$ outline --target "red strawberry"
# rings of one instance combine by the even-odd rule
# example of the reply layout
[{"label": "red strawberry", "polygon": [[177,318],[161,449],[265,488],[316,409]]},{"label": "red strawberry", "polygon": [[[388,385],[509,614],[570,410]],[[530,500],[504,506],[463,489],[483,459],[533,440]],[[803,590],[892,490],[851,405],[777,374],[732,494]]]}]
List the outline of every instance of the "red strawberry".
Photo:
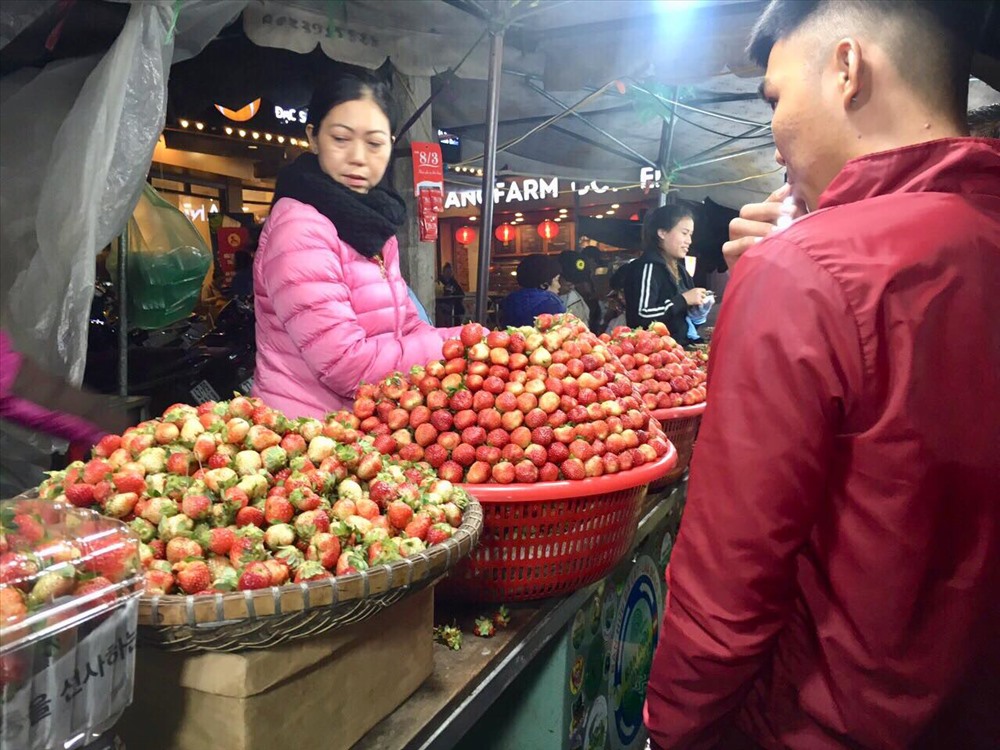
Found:
[{"label": "red strawberry", "polygon": [[[269,524],[278,523],[290,523],[295,513],[295,508],[292,504],[289,499],[276,495],[271,495],[266,499],[264,509],[264,518]],[[239,513],[237,517],[238,526],[239,517]]]},{"label": "red strawberry", "polygon": [[213,553],[217,555],[229,555],[237,536],[234,530],[228,527],[214,528],[209,531],[207,543],[208,549]]},{"label": "red strawberry", "polygon": [[[478,323],[467,323],[462,328],[460,332],[460,339],[462,344],[466,347],[470,347],[482,341],[486,331],[483,326]],[[445,357],[449,359],[452,357]]]},{"label": "red strawberry", "polygon": [[439,409],[431,413],[429,424],[435,428],[438,432],[445,432],[451,429],[454,421],[452,414],[447,409]]},{"label": "red strawberry", "polygon": [[98,576],[83,582],[73,592],[74,597],[80,598],[98,594],[100,592],[104,592],[102,596],[96,596],[88,602],[87,607],[93,607],[102,604],[110,604],[114,602],[116,597],[113,588],[115,584],[102,576]]},{"label": "red strawberry", "polygon": [[246,491],[238,487],[229,487],[224,492],[223,496],[225,501],[239,510],[246,508],[249,504],[249,498]]},{"label": "red strawberry", "polygon": [[147,544],[153,553],[154,559],[165,560],[165,553],[166,543],[160,539],[153,539]]},{"label": "red strawberry", "polygon": [[494,482],[505,484],[513,483],[515,480],[515,472],[514,465],[508,461],[501,461],[492,467],[491,475]]},{"label": "red strawberry", "polygon": [[342,552],[340,540],[336,535],[329,533],[320,533],[315,535],[310,542],[307,554],[307,559],[319,562],[326,570],[333,570],[337,565]]},{"label": "red strawberry", "polygon": [[456,483],[462,482],[464,471],[462,466],[454,461],[448,460],[443,463],[438,469],[438,476],[443,479]]},{"label": "red strawberry", "polygon": [[95,500],[94,493],[94,486],[83,483],[78,483],[65,487],[65,494],[68,502],[74,506],[84,508],[89,507],[94,504]]},{"label": "red strawberry", "polygon": [[167,461],[167,472],[182,476],[187,476],[190,472],[193,455],[189,453],[175,452],[170,454]]},{"label": "red strawberry", "polygon": [[498,462],[501,458],[501,450],[495,446],[483,445],[476,448],[476,455],[477,461],[482,461],[487,463],[492,466]]},{"label": "red strawberry", "polygon": [[466,480],[468,483],[477,484],[488,482],[491,476],[491,468],[490,464],[483,461],[475,461],[468,469],[466,475]]},{"label": "red strawberry", "polygon": [[417,462],[423,460],[424,456],[424,449],[415,443],[411,443],[402,446],[399,451],[399,456],[400,460],[408,462]]},{"label": "red strawberry", "polygon": [[581,480],[586,477],[586,473],[583,461],[578,458],[570,458],[560,464],[560,470],[564,477],[569,480]]},{"label": "red strawberry", "polygon": [[427,535],[431,525],[431,520],[426,514],[421,512],[416,514],[410,522],[405,526],[404,533],[409,537],[417,538],[426,541]]},{"label": "red strawberry", "polygon": [[17,514],[11,519],[10,528],[16,532],[10,536],[15,536],[23,540],[32,547],[36,546],[39,541],[44,538],[45,532],[43,524],[35,516],[27,514]]},{"label": "red strawberry", "polygon": [[179,562],[174,568],[177,579],[177,584],[185,594],[196,594],[209,588],[212,584],[212,572],[203,560],[195,560],[190,562]]},{"label": "red strawberry", "polygon": [[264,526],[266,520],[264,510],[253,506],[247,506],[242,508],[237,512],[235,521],[237,527],[252,525],[260,528]]},{"label": "red strawberry", "polygon": [[366,560],[362,553],[353,548],[343,551],[337,561],[335,571],[336,575],[344,575],[361,571],[367,569],[368,565]]},{"label": "red strawberry", "polygon": [[538,481],[539,472],[537,467],[531,460],[521,460],[515,467],[515,480],[520,483],[533,483]]},{"label": "red strawberry", "polygon": [[375,480],[369,486],[369,495],[371,499],[377,503],[380,508],[384,508],[399,495],[394,485],[384,480]]},{"label": "red strawberry", "polygon": [[427,446],[424,451],[424,459],[431,467],[436,469],[442,466],[448,459],[448,452],[444,447],[439,444],[436,444]]},{"label": "red strawberry", "polygon": [[554,463],[547,463],[539,469],[539,481],[546,482],[557,481],[559,478],[559,467]]},{"label": "red strawberry", "polygon": [[251,562],[246,567],[240,576],[237,585],[240,590],[251,590],[267,588],[271,587],[271,573],[267,566],[262,562]]},{"label": "red strawberry", "polygon": [[124,534],[115,533],[104,536],[93,542],[86,544],[85,554],[80,562],[82,569],[104,577],[114,582],[122,581],[134,570],[138,559],[138,545],[135,540]]},{"label": "red strawberry", "polygon": [[233,461],[233,457],[227,453],[217,451],[210,456],[208,460],[208,469],[215,469],[226,468],[230,467]]},{"label": "red strawberry", "polygon": [[98,459],[91,459],[84,467],[82,478],[85,483],[90,484],[95,484],[108,478],[112,471],[111,465],[106,461]]},{"label": "red strawberry", "polygon": [[322,567],[318,562],[312,561],[306,561],[299,566],[296,570],[294,580],[295,583],[301,583],[306,581],[319,580],[331,577],[331,573]]},{"label": "red strawberry", "polygon": [[167,542],[166,551],[166,558],[169,563],[178,563],[188,558],[201,558],[203,555],[203,551],[200,545],[195,540],[184,537],[174,537]]},{"label": "red strawberry", "polygon": [[451,456],[451,460],[463,467],[471,466],[475,459],[475,448],[471,445],[462,443],[453,450]]},{"label": "red strawberry", "polygon": [[454,528],[448,523],[435,523],[428,529],[425,540],[428,545],[437,544],[445,541],[453,536],[454,532]]},{"label": "red strawberry", "polygon": [[376,437],[373,443],[375,450],[384,455],[390,455],[398,451],[399,447],[398,443],[391,435],[383,434]]},{"label": "red strawberry", "polygon": [[412,519],[414,515],[411,507],[404,502],[399,500],[395,500],[388,505],[387,512],[387,516],[390,524],[395,528],[399,530],[405,530]]},{"label": "red strawberry", "polygon": [[121,447],[122,438],[118,435],[113,435],[109,434],[104,436],[93,449],[94,456],[101,458],[107,458],[116,450]]},{"label": "red strawberry", "polygon": [[210,498],[204,495],[196,494],[185,496],[181,502],[181,510],[183,514],[194,520],[201,520],[208,517],[211,512],[212,502]]},{"label": "red strawberry", "polygon": [[170,594],[173,590],[175,585],[175,581],[174,577],[171,573],[154,569],[146,570],[145,577],[145,593],[150,596]]},{"label": "red strawberry", "polygon": [[147,487],[145,479],[137,472],[127,471],[121,471],[113,474],[112,481],[118,493],[135,493],[138,495],[145,493]]}]

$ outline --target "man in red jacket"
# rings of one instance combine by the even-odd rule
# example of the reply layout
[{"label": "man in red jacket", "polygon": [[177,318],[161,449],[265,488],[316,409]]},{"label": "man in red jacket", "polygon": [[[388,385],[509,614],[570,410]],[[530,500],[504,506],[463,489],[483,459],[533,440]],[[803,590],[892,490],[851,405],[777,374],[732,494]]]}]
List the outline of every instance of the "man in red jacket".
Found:
[{"label": "man in red jacket", "polygon": [[[792,198],[809,213],[757,243],[752,236],[730,243],[731,258],[747,250],[735,267],[713,341],[709,403],[699,439],[683,523],[668,573],[669,597],[648,687],[645,721],[655,748],[790,748],[804,750],[1000,747],[997,731],[1000,618],[1000,298],[1000,141],[964,138],[971,47],[940,9],[970,18],[983,4],[773,0],[756,25],[748,51],[768,71],[761,92],[772,105],[777,158],[787,169]],[[731,230],[752,235],[781,213],[777,206],[749,211]]]}]

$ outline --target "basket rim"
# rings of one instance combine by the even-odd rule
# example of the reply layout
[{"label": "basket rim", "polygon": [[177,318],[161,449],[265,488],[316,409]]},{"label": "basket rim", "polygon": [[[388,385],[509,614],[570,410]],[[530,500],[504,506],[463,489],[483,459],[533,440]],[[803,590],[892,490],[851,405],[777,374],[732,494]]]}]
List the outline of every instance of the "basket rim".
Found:
[{"label": "basket rim", "polygon": [[674,407],[663,409],[650,410],[650,415],[660,421],[692,417],[702,415],[707,407],[707,400],[700,403],[692,405]]},{"label": "basket rim", "polygon": [[461,524],[452,537],[415,555],[356,573],[300,583],[291,583],[264,589],[207,594],[142,596],[140,600],[139,625],[158,629],[169,629],[177,626],[222,625],[245,620],[278,618],[284,615],[331,607],[381,596],[395,589],[408,589],[434,579],[451,569],[476,546],[483,527],[483,509],[475,498],[470,496]]},{"label": "basket rim", "polygon": [[588,497],[616,492],[648,484],[669,472],[677,464],[678,456],[675,445],[668,440],[668,452],[653,462],[622,472],[584,480],[561,480],[528,484],[473,484],[465,483],[458,485],[482,504],[501,503],[523,503]]}]

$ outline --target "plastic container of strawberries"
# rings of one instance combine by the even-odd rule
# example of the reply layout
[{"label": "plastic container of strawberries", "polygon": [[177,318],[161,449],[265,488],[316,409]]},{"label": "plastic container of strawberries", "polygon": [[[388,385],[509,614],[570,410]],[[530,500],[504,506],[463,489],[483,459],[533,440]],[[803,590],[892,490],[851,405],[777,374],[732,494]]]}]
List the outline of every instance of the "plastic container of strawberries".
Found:
[{"label": "plastic container of strawberries", "polygon": [[651,489],[656,491],[677,481],[689,467],[704,412],[707,406],[707,402],[651,411],[651,416],[657,419],[668,439],[676,446],[679,461],[673,469],[652,485]]},{"label": "plastic container of strawberries", "polygon": [[0,503],[0,689],[2,693],[0,747],[24,750],[73,749],[87,746],[115,724],[132,699],[139,599],[143,586],[137,538],[123,523],[88,510],[44,500],[20,498]]},{"label": "plastic container of strawberries", "polygon": [[672,443],[667,453],[658,459],[627,471],[580,481],[561,481],[531,484],[462,484],[482,505],[484,524],[478,547],[438,587],[438,594],[447,599],[486,602],[506,602],[538,599],[567,594],[604,577],[630,549],[648,486],[673,468],[678,458]]}]

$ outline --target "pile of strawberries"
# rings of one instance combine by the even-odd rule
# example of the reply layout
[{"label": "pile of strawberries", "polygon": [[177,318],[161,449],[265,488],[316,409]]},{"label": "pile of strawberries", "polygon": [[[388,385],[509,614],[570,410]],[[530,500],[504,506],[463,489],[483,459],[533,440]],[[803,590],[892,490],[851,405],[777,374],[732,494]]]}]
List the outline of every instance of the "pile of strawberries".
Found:
[{"label": "pile of strawberries", "polygon": [[[77,618],[88,612],[98,612],[103,605],[110,603],[136,583],[139,560],[137,541],[121,525],[102,517],[67,506],[34,500],[16,500],[0,505],[0,626],[4,645],[11,644],[39,629]],[[30,659],[16,649],[0,659],[0,686],[24,680]]]},{"label": "pile of strawberries", "polygon": [[358,390],[353,409],[361,430],[374,436],[374,447],[384,454],[412,462],[425,462],[443,479],[453,482],[509,484],[582,479],[621,472],[657,459],[670,449],[657,423],[650,416],[621,363],[608,346],[574,316],[545,314],[536,318],[536,326],[489,331],[474,322],[462,327],[459,338],[444,341],[441,359],[413,369],[407,376],[396,372],[376,384],[363,384]]},{"label": "pile of strawberries", "polygon": [[636,386],[645,407],[652,410],[694,405],[706,401],[707,353],[703,351],[688,352],[671,337],[665,325],[661,323],[654,323],[647,329],[633,329],[623,326],[615,328],[610,334],[603,334],[601,338],[627,371],[627,375]]},{"label": "pile of strawberries", "polygon": [[91,461],[73,463],[64,471],[55,473],[39,487],[39,496],[93,509],[126,522],[141,540],[140,553],[148,594],[190,594],[263,588],[345,574],[397,560],[448,539],[461,523],[468,495],[423,467],[403,466],[378,453],[357,429],[360,420],[345,412],[330,415],[325,422],[314,419],[289,420],[257,399],[239,396],[227,402],[209,402],[196,407],[180,404],[169,407],[161,418],[144,422],[118,436],[107,436],[95,447]]}]

